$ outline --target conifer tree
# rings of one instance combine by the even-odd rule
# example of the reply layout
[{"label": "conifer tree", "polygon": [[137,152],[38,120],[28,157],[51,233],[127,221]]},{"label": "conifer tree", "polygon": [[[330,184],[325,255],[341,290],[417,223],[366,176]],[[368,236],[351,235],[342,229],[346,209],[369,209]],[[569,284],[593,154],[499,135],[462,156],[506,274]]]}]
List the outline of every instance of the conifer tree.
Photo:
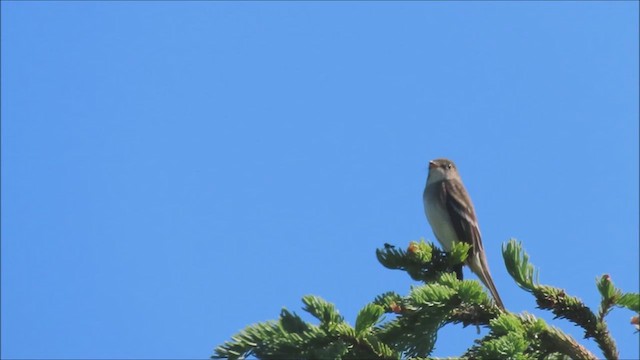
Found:
[{"label": "conifer tree", "polygon": [[585,338],[593,338],[603,354],[593,354],[569,335],[528,313],[515,314],[498,308],[477,280],[457,280],[454,269],[465,260],[469,252],[469,244],[457,243],[450,252],[444,252],[431,243],[422,241],[410,243],[406,251],[387,244],[376,252],[379,261],[385,268],[403,270],[422,285],[413,287],[406,296],[391,292],[381,294],[359,311],[352,327],[339,314],[334,305],[316,296],[303,296],[304,310],[318,319],[318,324],[306,323],[296,314],[283,308],[278,320],[251,325],[214,350],[213,358],[243,359],[248,356],[268,359],[427,359],[434,347],[438,330],[448,324],[474,325],[488,328],[490,333],[477,341],[460,357],[473,359],[618,359],[618,354],[615,342],[608,331],[605,317],[615,307],[626,308],[634,312],[632,323],[638,332],[638,314],[640,310],[640,294],[622,292],[614,286],[609,276],[605,275],[597,279],[596,286],[601,295],[599,311],[594,312],[579,299],[558,288],[539,284],[537,270],[530,262],[520,243],[512,239],[503,245],[502,252],[507,270],[518,286],[535,297],[538,308],[550,311],[558,318],[564,318],[583,328]]}]

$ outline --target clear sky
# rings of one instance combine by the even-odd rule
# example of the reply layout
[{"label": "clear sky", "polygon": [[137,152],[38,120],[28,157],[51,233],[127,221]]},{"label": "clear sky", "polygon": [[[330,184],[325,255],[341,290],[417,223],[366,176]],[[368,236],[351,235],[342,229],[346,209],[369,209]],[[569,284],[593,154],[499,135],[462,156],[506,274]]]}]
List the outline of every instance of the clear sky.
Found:
[{"label": "clear sky", "polygon": [[[514,312],[530,311],[582,339],[582,333],[566,320],[552,320],[507,274],[500,253],[500,244],[512,237],[520,239],[540,273],[540,282],[561,287],[597,309],[599,299],[594,278],[606,273],[625,291],[639,291],[638,2],[107,2],[2,2],[2,358],[207,358],[217,346],[248,324],[277,318],[282,307],[301,313],[301,296],[314,293],[334,303],[352,325],[360,307],[387,290],[407,294],[414,282],[403,272],[387,270],[377,263],[374,250],[386,242],[404,247],[413,239],[435,240],[423,212],[422,195],[429,159],[446,156],[456,161],[476,208],[493,277],[507,307]],[[477,338],[476,329],[450,325],[441,331],[433,356],[458,356]],[[608,317],[623,358],[638,358],[639,341],[629,322],[632,312],[618,308]],[[600,355],[592,340],[586,346]]]}]

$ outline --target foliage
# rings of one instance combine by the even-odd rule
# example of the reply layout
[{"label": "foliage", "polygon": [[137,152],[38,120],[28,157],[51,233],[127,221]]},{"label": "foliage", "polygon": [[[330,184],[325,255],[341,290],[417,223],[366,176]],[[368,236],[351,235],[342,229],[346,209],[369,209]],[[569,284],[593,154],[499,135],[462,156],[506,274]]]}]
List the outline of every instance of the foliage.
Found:
[{"label": "foliage", "polygon": [[[360,310],[352,327],[347,323],[332,304],[319,297],[310,295],[303,297],[304,310],[317,319],[317,324],[308,323],[296,314],[283,309],[278,320],[251,325],[215,349],[214,358],[243,359],[251,355],[261,359],[415,359],[428,358],[434,347],[439,329],[448,324],[474,325],[489,328],[489,334],[476,341],[462,356],[469,359],[598,359],[568,334],[527,313],[516,314],[500,310],[476,280],[459,280],[455,274],[469,253],[469,244],[456,243],[450,252],[443,252],[434,245],[422,241],[410,243],[406,251],[390,245],[376,251],[377,259],[387,268],[406,271],[413,279],[425,283],[414,287],[405,297],[391,291],[380,295]],[[617,359],[618,355],[615,343],[608,332],[605,317],[615,307],[624,307],[636,313],[640,312],[640,294],[622,292],[614,286],[608,274],[598,278],[595,284],[602,298],[597,315],[576,297],[566,294],[564,290],[539,284],[537,269],[529,263],[529,258],[518,241],[510,240],[502,249],[504,261],[510,275],[520,287],[534,296],[540,309],[550,310],[557,318],[566,318],[584,329],[586,338],[594,338],[606,359]]]}]

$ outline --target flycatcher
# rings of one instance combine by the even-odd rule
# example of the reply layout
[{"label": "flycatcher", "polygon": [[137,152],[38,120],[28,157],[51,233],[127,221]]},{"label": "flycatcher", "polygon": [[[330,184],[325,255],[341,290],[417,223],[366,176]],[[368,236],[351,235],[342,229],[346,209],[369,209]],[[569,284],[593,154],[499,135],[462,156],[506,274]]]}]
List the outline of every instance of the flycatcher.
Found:
[{"label": "flycatcher", "polygon": [[[437,239],[446,251],[450,251],[454,242],[464,242],[471,245],[470,253],[466,261],[472,272],[476,274],[491,293],[497,305],[504,310],[504,306],[491,277],[481,239],[480,231],[472,202],[465,188],[455,165],[450,159],[436,159],[429,162],[429,172],[423,196],[425,212],[429,223]],[[458,279],[462,279],[462,267],[460,266],[456,271]]]}]

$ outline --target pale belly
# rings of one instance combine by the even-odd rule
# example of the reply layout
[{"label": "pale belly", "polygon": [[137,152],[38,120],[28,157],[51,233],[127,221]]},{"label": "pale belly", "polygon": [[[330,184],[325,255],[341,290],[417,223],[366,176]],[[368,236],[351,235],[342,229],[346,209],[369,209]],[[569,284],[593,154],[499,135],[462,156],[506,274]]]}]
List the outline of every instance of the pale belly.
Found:
[{"label": "pale belly", "polygon": [[437,204],[430,204],[425,201],[425,213],[433,232],[445,251],[450,251],[452,247],[453,242],[458,240],[456,232],[450,224],[448,213],[444,210],[440,211],[436,211]]}]

